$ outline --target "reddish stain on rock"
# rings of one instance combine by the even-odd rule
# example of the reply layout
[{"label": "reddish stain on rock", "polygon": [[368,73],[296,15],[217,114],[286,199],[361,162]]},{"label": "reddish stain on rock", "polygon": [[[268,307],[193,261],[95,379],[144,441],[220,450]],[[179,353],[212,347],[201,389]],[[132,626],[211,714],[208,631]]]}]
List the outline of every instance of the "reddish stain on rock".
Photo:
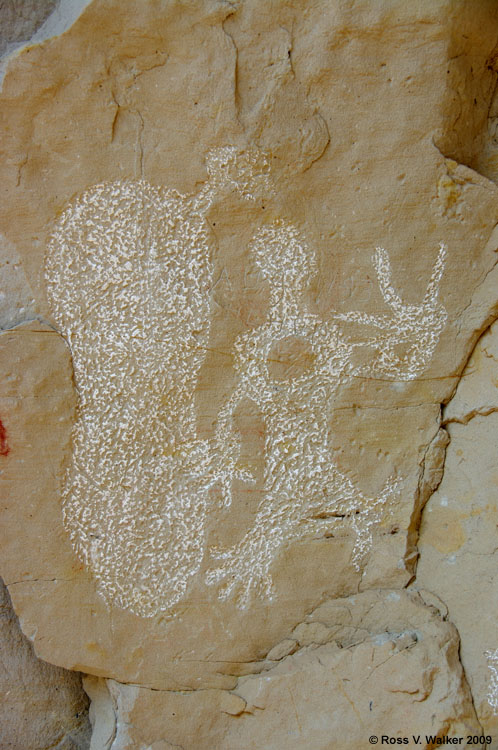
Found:
[{"label": "reddish stain on rock", "polygon": [[10,451],[8,444],[7,437],[7,433],[5,427],[0,419],[0,455],[7,456]]}]

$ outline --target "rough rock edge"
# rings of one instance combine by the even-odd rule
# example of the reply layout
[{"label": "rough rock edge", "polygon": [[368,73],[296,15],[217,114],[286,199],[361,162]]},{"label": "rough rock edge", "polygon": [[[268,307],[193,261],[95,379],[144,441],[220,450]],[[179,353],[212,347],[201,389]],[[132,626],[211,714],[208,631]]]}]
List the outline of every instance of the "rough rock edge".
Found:
[{"label": "rough rock edge", "polygon": [[[351,650],[368,641],[379,644],[386,639],[392,641],[400,652],[415,645],[421,634],[413,627],[406,627],[400,632],[383,631],[381,626],[369,629],[366,620],[372,608],[381,603],[380,597],[378,602],[373,602],[356,624],[352,621],[350,625],[338,625],[326,622],[327,618],[320,615],[319,611],[327,602],[323,603],[314,609],[278,644],[269,651],[265,659],[259,663],[259,668],[253,672],[253,676],[267,673],[294,656],[304,653],[310,653],[321,646],[334,643],[341,649]],[[187,690],[159,689],[89,675],[83,679],[84,687],[91,700],[90,718],[93,729],[91,750],[119,750],[123,745],[114,746],[115,740],[119,742],[128,737],[128,725],[120,709],[120,702],[130,699],[134,702],[140,691],[186,695],[201,692],[224,693],[220,710],[235,717],[244,714],[254,714],[258,706],[252,706],[237,692],[240,680],[246,679],[247,675],[238,678],[233,689],[205,688]],[[429,624],[432,617],[448,624],[457,639],[458,653],[454,655],[457,669],[461,669],[461,696],[469,698],[474,714],[472,718],[484,733],[475,712],[474,700],[459,657],[459,637],[457,628],[447,617],[447,608],[438,597],[427,591],[409,590],[407,595],[426,610]],[[357,595],[331,600],[335,602],[343,602],[345,607],[359,597],[399,595],[397,589],[370,589]],[[119,694],[122,685],[133,689],[126,697]],[[274,655],[282,644],[288,644],[278,656]]]},{"label": "rough rock edge", "polygon": [[70,28],[77,19],[92,0],[59,0],[53,10],[45,19],[30,39],[10,43],[7,47],[6,54],[0,58],[0,91],[2,90],[3,80],[8,66],[12,58],[18,55],[24,49],[34,44],[40,43],[52,37],[60,35]]},{"label": "rough rock edge", "polygon": [[[441,482],[444,474],[446,449],[450,441],[450,436],[443,426],[450,422],[456,422],[466,425],[476,415],[486,416],[496,411],[496,409],[485,410],[475,409],[459,419],[444,420],[444,404],[442,404],[439,429],[426,450],[420,465],[418,490],[408,529],[406,563],[412,566],[413,576],[408,586],[416,581],[416,568],[419,555],[417,545],[424,507]],[[9,49],[5,57],[0,60],[0,91],[7,66],[14,55],[18,54],[26,47],[62,33],[68,29],[92,0],[59,0],[58,4],[29,41],[24,41]],[[114,720],[110,737],[109,749],[116,735],[119,718],[115,699],[107,688],[102,689],[105,679],[92,676],[83,676],[83,685],[91,700],[90,715],[91,721],[95,710],[94,702],[99,694],[101,700],[106,694],[106,699]],[[469,350],[455,383],[454,396],[470,359],[482,338],[498,318],[498,302],[469,342]],[[268,653],[267,658],[261,662],[254,662],[255,674],[267,671],[284,658],[300,649],[295,640],[285,639],[297,645],[279,657],[268,656],[279,648],[277,643]],[[442,617],[446,620],[447,607],[441,600],[434,602],[435,595],[428,591],[428,599],[423,592],[419,592],[429,606],[435,606],[441,611]],[[231,38],[237,56],[237,49],[235,43],[222,24],[224,33]],[[236,73],[237,59],[235,59],[234,86],[236,98]],[[462,164],[482,178],[488,179],[467,165]],[[474,698],[469,686],[469,690],[475,709]],[[234,10],[228,14],[227,18],[237,10],[236,5]],[[136,685],[141,689],[152,689]],[[459,659],[464,675],[465,670]],[[440,150],[435,142],[435,149]]]},{"label": "rough rock edge", "polygon": [[[40,43],[49,38],[61,34],[71,26],[91,0],[59,0],[52,12],[49,13],[30,39],[13,42],[8,42],[4,56],[0,58],[0,92],[2,87],[4,75],[12,58],[21,52],[24,48],[36,43]],[[10,605],[13,620],[17,625],[21,638],[26,642],[33,654],[33,658],[58,670],[64,669],[50,664],[38,658],[30,641],[22,631],[17,616],[11,604]],[[53,750],[65,748],[74,740],[70,733],[62,736]],[[39,319],[41,324],[50,325],[37,317],[27,321],[13,322],[12,329],[25,322],[32,322]],[[9,586],[0,578],[0,586],[5,586],[10,603]],[[3,330],[8,331],[12,326],[6,326]],[[92,740],[89,735],[88,744]],[[67,673],[71,670],[63,670]],[[86,691],[82,690],[83,696]]]},{"label": "rough rock edge", "polygon": [[[47,662],[38,658],[31,642],[22,631],[19,623],[19,619],[12,606],[8,588],[0,577],[0,597],[3,601],[2,606],[3,616],[8,618],[10,625],[10,632],[18,639],[17,643],[21,646],[20,651],[16,649],[15,653],[20,653],[22,659],[28,659],[28,665],[31,664],[33,669],[41,668],[46,677],[51,671],[55,677],[70,673],[70,671]],[[54,746],[54,750],[68,750],[69,747],[82,750],[90,745],[91,737],[91,724],[89,720],[89,701],[85,699],[85,691],[81,688],[81,695],[82,701],[87,703],[86,711],[79,713],[78,718],[82,718],[80,728],[76,726],[63,733]],[[72,672],[80,677],[80,685],[83,675]],[[9,684],[13,684],[6,675],[5,681],[9,680]],[[0,719],[2,714],[0,709]]]},{"label": "rough rock edge", "polygon": [[[445,415],[446,407],[450,404],[452,399],[446,404],[442,404],[441,417],[441,424],[443,425],[439,431],[446,433],[447,439],[444,448],[444,455],[451,438],[448,433],[443,427],[448,424],[457,423],[466,426],[475,416],[487,416],[498,411],[496,408],[483,409],[476,407],[456,418],[445,419]],[[456,396],[460,382],[461,383],[468,365],[474,353],[480,345],[482,339],[489,331],[498,318],[495,316],[481,331],[469,353],[466,361],[460,373],[452,398]],[[445,466],[445,455],[438,475],[438,481],[427,496],[419,514],[416,525],[413,530],[415,542],[415,549],[417,549],[417,563],[418,561],[418,550],[416,546],[420,530],[424,507],[443,479]],[[458,632],[456,625],[450,620],[448,620],[448,607],[439,597],[431,592],[426,592],[429,596],[429,601],[434,602],[439,608],[439,602],[445,609],[444,619],[449,621]],[[482,733],[484,736],[484,730],[478,716],[476,705],[476,697],[473,693],[470,683],[467,678],[464,666],[460,658],[459,659],[469,690],[476,715]],[[415,567],[413,579],[409,582],[411,586],[416,584],[416,569]],[[426,598],[424,592],[420,592],[425,600]]]}]

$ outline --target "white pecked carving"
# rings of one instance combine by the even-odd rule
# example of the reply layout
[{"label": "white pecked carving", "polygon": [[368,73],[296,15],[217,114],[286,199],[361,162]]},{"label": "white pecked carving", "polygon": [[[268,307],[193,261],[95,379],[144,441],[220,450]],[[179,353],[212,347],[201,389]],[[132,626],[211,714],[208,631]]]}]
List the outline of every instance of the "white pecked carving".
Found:
[{"label": "white pecked carving", "polygon": [[[103,184],[89,189],[67,207],[55,226],[45,262],[48,296],[56,320],[71,349],[80,406],[73,436],[73,459],[63,482],[64,523],[76,551],[92,572],[105,600],[145,617],[169,610],[182,599],[202,563],[207,561],[206,583],[218,586],[221,599],[235,593],[240,606],[249,605],[252,595],[272,597],[271,565],[284,545],[331,528],[339,516],[348,518],[355,538],[351,561],[359,570],[371,545],[373,529],[396,499],[402,480],[392,476],[377,497],[367,497],[332,463],[327,421],[338,387],[357,375],[409,380],[418,376],[428,365],[446,320],[446,312],[437,299],[446,251],[442,245],[422,304],[406,306],[392,285],[389,256],[378,247],[373,259],[382,295],[390,314],[338,313],[326,322],[308,310],[304,293],[317,268],[313,254],[292,224],[278,221],[257,231],[250,245],[251,256],[270,287],[270,305],[265,323],[238,337],[233,347],[236,387],[219,412],[213,440],[197,438],[194,396],[210,333],[211,247],[204,216],[214,197],[234,190],[249,201],[270,189],[267,157],[256,151],[240,152],[228,146],[208,154],[209,180],[196,196],[187,196],[140,181]],[[266,428],[263,496],[252,526],[233,547],[206,550],[206,529],[212,510],[208,491],[215,485],[221,487],[224,505],[230,506],[233,480],[254,481],[250,473],[238,466],[240,442],[233,415],[242,399],[250,399],[258,408]],[[272,364],[275,347],[295,344],[308,350],[308,366],[293,376],[278,376]],[[350,341],[340,328],[344,320],[361,323],[378,332],[360,343]],[[379,353],[367,366],[353,365],[356,347],[376,343]],[[399,343],[406,345],[403,359],[396,354]]]}]

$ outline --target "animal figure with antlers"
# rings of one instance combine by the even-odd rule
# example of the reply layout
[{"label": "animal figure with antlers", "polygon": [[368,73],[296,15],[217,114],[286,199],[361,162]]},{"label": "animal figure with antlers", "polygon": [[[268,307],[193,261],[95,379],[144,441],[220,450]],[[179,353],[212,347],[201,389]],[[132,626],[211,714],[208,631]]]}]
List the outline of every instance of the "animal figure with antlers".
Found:
[{"label": "animal figure with antlers", "polygon": [[[272,596],[270,567],[282,545],[332,527],[335,518],[349,517],[354,532],[353,565],[359,569],[372,543],[372,529],[400,488],[400,479],[391,476],[377,498],[364,497],[351,479],[334,465],[327,441],[330,412],[338,388],[354,376],[381,376],[404,380],[414,379],[429,362],[446,320],[446,311],[437,301],[446,250],[441,246],[423,302],[419,305],[404,305],[392,284],[392,273],[387,253],[379,247],[373,258],[383,299],[392,310],[391,315],[374,316],[356,312],[333,316],[332,322],[325,322],[305,309],[304,294],[315,264],[311,253],[292,225],[277,225],[259,231],[251,245],[251,253],[271,288],[268,320],[260,327],[239,337],[235,343],[235,367],[239,377],[238,386],[219,414],[217,435],[220,446],[235,431],[233,415],[241,399],[249,399],[257,405],[263,417],[266,435],[265,448],[266,464],[262,499],[253,526],[236,545],[227,550],[214,550],[220,565],[207,573],[207,582],[212,584],[224,581],[220,594],[225,598],[237,587],[239,604],[247,604],[253,591],[260,595]],[[292,339],[306,342],[312,351],[313,368],[289,380],[273,379],[270,371],[271,351],[278,342]],[[358,343],[349,342],[336,323],[338,319],[361,323],[379,328],[379,334]],[[368,366],[353,366],[353,351],[367,344],[375,344],[381,351]],[[395,353],[400,344],[406,345],[401,359]]]}]

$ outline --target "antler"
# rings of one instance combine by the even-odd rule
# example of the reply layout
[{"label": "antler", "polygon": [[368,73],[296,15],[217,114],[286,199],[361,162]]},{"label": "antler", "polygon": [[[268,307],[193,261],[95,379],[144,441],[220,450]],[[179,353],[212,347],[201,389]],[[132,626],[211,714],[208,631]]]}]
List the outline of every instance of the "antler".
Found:
[{"label": "antler", "polygon": [[[333,317],[340,320],[359,323],[377,328],[380,332],[360,343],[355,342],[351,345],[358,347],[366,344],[376,346],[379,353],[366,365],[360,365],[353,374],[370,377],[379,374],[406,379],[412,379],[425,369],[433,353],[447,318],[446,309],[437,301],[447,253],[447,246],[440,242],[438,255],[434,264],[429,282],[420,304],[405,304],[393,284],[391,263],[385,248],[377,247],[372,258],[383,299],[391,310],[391,314],[373,314],[356,311],[344,313],[336,313]],[[406,345],[404,355],[399,354],[399,345]]]},{"label": "antler", "polygon": [[400,311],[403,306],[401,298],[394,289],[392,282],[392,268],[388,254],[384,248],[377,247],[373,257],[373,261],[377,274],[380,289],[385,302],[396,311]]},{"label": "antler", "polygon": [[[447,319],[447,313],[443,306],[438,303],[439,290],[446,257],[446,247],[442,242],[421,304],[405,304],[393,286],[391,265],[386,251],[378,247],[373,259],[376,268],[379,285],[384,301],[389,305],[393,313],[387,332],[379,337],[380,351],[373,363],[368,368],[371,373],[377,371],[381,373],[404,379],[413,379],[424,370],[431,358],[443,327]],[[404,353],[399,353],[399,345],[405,345]]]},{"label": "antler", "polygon": [[[399,295],[395,290],[392,281],[392,268],[388,254],[384,248],[377,247],[373,257],[373,261],[377,274],[379,285],[384,301],[394,310],[400,313],[405,309],[416,306],[406,306]],[[435,309],[439,293],[440,282],[442,278],[447,251],[447,247],[444,243],[440,243],[439,247],[439,251],[422,303],[418,308],[428,310]]]},{"label": "antler", "polygon": [[447,247],[444,243],[440,243],[438,256],[434,265],[433,270],[424,298],[423,305],[429,307],[435,307],[439,294],[439,289],[444,269],[447,252]]}]

